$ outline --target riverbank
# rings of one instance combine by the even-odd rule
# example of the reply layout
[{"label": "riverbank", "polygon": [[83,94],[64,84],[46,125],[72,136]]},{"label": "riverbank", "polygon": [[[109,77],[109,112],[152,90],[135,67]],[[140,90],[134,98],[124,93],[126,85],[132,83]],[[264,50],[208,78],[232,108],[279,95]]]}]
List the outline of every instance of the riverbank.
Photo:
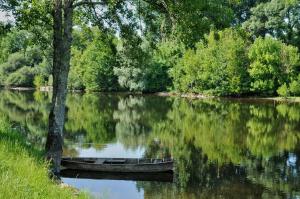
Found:
[{"label": "riverbank", "polygon": [[19,199],[40,198],[49,199],[58,198],[62,199],[77,198],[89,198],[86,194],[77,192],[72,188],[61,185],[51,180],[48,175],[48,168],[46,163],[43,159],[42,152],[39,150],[28,144],[20,132],[13,128],[4,115],[0,115],[0,198],[14,198]]},{"label": "riverbank", "polygon": [[300,103],[300,97],[260,97],[256,96],[236,97],[228,97],[210,96],[201,94],[189,93],[185,93],[165,92],[157,92],[159,93],[154,93],[154,95],[165,97],[179,97],[191,99],[226,99],[230,100],[255,102],[256,101],[274,102],[281,103],[279,102],[290,103]]},{"label": "riverbank", "polygon": [[[109,92],[91,91],[77,90],[69,90],[69,92],[74,93],[107,93],[111,94],[112,93],[128,95],[154,95],[164,97],[179,97],[191,99],[227,99],[241,101],[250,101],[248,102],[257,101],[273,102],[282,103],[280,102],[289,103],[300,103],[300,97],[265,97],[255,96],[233,97],[227,97],[213,96],[195,93],[189,93],[167,92],[157,92],[149,93],[135,92],[123,91],[117,92],[119,91]],[[36,91],[38,90],[34,88],[20,87],[13,87],[9,88],[3,88],[5,89],[19,91],[32,91],[36,90]],[[52,87],[41,87],[38,91],[45,92],[52,92]]]}]

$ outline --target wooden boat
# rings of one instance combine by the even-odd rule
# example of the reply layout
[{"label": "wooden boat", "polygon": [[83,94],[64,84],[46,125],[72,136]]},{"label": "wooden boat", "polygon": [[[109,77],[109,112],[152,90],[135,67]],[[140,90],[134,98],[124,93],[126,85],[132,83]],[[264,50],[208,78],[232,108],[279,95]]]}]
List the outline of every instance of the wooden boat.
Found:
[{"label": "wooden boat", "polygon": [[66,178],[87,179],[99,180],[103,179],[112,180],[116,180],[143,181],[147,181],[166,182],[173,182],[173,173],[171,172],[149,173],[136,173],[138,172],[132,173],[109,172],[105,172],[85,171],[73,170],[67,169],[63,169],[62,171],[61,169],[60,177]]},{"label": "wooden boat", "polygon": [[69,157],[67,158],[62,158],[61,165],[67,169],[87,171],[113,172],[126,173],[133,173],[137,172],[142,173],[150,173],[169,172],[173,172],[173,159],[147,159],[125,158],[73,158]]}]

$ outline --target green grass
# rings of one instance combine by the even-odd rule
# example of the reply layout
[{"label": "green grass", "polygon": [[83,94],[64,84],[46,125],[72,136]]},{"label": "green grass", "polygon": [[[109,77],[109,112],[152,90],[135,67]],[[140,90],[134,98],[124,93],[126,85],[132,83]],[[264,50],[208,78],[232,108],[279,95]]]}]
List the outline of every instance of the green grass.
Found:
[{"label": "green grass", "polygon": [[12,128],[10,124],[4,116],[0,115],[0,199],[4,198],[25,199],[51,199],[58,198],[56,199],[79,198],[88,198],[87,194],[81,193],[71,188],[63,188],[48,177],[48,172],[47,163],[43,160],[41,152],[33,147],[28,145],[20,133]]}]

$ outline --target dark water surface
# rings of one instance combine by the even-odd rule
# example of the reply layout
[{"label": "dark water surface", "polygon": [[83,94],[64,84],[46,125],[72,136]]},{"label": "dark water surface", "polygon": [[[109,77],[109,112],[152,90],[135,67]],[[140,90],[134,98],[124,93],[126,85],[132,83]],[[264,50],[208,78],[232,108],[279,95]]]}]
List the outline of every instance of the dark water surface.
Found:
[{"label": "dark water surface", "polygon": [[[225,199],[256,198],[275,198],[300,199],[300,104],[291,104],[253,101],[248,103],[234,100],[193,100],[151,96],[133,96],[121,94],[69,94],[67,101],[67,120],[65,126],[65,143],[64,152],[66,156],[93,157],[141,157],[154,158],[173,157],[176,161],[175,183],[113,180],[100,180],[63,178],[64,182],[80,189],[89,191],[98,198],[115,199],[119,198],[130,199],[165,199],[178,198],[182,199],[211,198]],[[0,111],[18,124],[22,124],[22,129],[26,134],[29,142],[37,144],[43,149],[45,143],[50,97],[47,93],[40,93],[0,91]]]}]

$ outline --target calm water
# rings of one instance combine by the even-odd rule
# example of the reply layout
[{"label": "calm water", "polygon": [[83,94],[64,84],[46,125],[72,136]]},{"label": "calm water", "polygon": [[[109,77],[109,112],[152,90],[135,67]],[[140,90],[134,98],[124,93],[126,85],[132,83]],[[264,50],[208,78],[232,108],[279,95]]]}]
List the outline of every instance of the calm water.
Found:
[{"label": "calm water", "polygon": [[[153,158],[172,157],[176,159],[177,167],[174,183],[112,180],[100,180],[63,178],[64,182],[83,190],[88,190],[97,198],[153,199],[178,198],[182,199],[205,198],[236,199],[245,198],[277,198],[300,199],[300,104],[287,104],[260,102],[247,102],[224,100],[192,100],[173,98],[149,96],[135,96],[116,94],[69,94],[67,101],[67,120],[65,126],[65,143],[64,152],[66,156],[93,157],[146,157]],[[18,124],[22,124],[22,128],[30,142],[37,144],[42,148],[45,142],[50,96],[46,93],[0,91],[0,111]]]}]

